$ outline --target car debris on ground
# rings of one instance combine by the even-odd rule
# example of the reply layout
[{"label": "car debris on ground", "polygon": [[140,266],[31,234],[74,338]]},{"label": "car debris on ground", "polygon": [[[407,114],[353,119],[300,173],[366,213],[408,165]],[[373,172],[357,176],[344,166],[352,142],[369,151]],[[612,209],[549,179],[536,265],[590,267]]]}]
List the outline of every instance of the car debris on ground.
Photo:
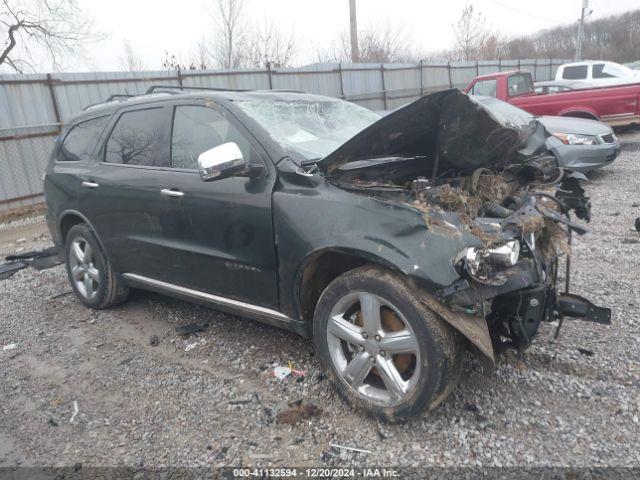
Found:
[{"label": "car debris on ground", "polygon": [[343,450],[360,453],[370,454],[373,452],[372,451],[365,449],[354,447],[345,446],[332,443],[328,444],[333,448],[339,450]]},{"label": "car debris on ground", "polygon": [[175,329],[176,333],[181,336],[187,336],[199,333],[206,330],[209,326],[209,324],[204,324],[190,323],[192,324],[176,326]]},{"label": "car debris on ground", "polygon": [[41,270],[51,268],[64,262],[56,247],[50,247],[42,250],[36,251],[21,252],[9,255],[5,257],[6,262],[0,264],[0,280],[6,279],[10,277],[18,271],[30,266],[37,270]]},{"label": "car debris on ground", "polygon": [[206,340],[207,339],[203,338],[201,340],[188,344],[185,345],[185,352],[188,352],[196,348],[197,346],[206,344]]}]

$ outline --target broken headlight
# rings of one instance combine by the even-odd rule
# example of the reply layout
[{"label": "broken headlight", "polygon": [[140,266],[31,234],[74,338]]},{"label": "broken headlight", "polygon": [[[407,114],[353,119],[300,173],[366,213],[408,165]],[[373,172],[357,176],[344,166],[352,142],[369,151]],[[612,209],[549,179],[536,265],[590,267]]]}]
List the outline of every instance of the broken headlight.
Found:
[{"label": "broken headlight", "polygon": [[565,145],[597,145],[599,142],[597,137],[591,135],[573,134],[555,133],[554,136],[562,141]]},{"label": "broken headlight", "polygon": [[512,267],[516,265],[518,261],[520,253],[520,242],[517,240],[512,240],[500,245],[490,248],[479,249],[477,248],[468,248],[459,256],[466,271],[471,277],[483,283],[499,284],[504,282],[504,277],[494,267]]}]

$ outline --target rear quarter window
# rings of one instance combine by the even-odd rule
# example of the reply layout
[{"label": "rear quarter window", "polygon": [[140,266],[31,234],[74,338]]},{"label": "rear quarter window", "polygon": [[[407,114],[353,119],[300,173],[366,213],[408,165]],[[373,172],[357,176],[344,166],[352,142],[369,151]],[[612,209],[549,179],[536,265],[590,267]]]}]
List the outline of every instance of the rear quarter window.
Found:
[{"label": "rear quarter window", "polygon": [[563,79],[578,80],[582,80],[587,79],[588,73],[588,65],[582,65],[578,66],[565,67],[563,73]]},{"label": "rear quarter window", "polygon": [[72,127],[64,139],[56,157],[57,161],[86,161],[90,159],[98,137],[106,125],[108,120],[109,116],[104,116],[82,122]]}]

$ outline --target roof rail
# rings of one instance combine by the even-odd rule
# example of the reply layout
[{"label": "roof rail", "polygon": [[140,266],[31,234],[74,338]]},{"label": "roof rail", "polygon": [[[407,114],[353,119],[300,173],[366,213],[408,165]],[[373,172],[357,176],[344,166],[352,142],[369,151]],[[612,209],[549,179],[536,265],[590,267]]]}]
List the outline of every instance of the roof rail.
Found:
[{"label": "roof rail", "polygon": [[112,94],[104,101],[91,104],[83,108],[83,111],[87,110],[100,105],[110,102],[119,100],[123,100],[134,97],[137,95],[123,94]]},{"label": "roof rail", "polygon": [[152,85],[147,89],[146,94],[154,93],[158,90],[162,90],[164,92],[171,93],[172,90],[177,90],[182,91],[186,90],[209,91],[234,92],[246,92],[251,90],[245,89],[236,89],[224,88],[204,87],[193,86],[167,85]]},{"label": "roof rail", "polygon": [[290,89],[253,90],[247,89],[237,89],[208,87],[190,86],[168,85],[151,85],[144,94],[138,94],[134,95],[128,94],[112,94],[104,101],[89,105],[83,108],[83,111],[107,103],[117,101],[121,101],[146,95],[163,94],[176,94],[187,90],[198,91],[238,92],[271,92],[275,93],[279,92],[284,93],[307,93],[303,91]]},{"label": "roof rail", "polygon": [[109,96],[105,101],[106,102],[112,101],[116,99],[122,99],[134,97],[136,95],[126,94],[113,94]]},{"label": "roof rail", "polygon": [[271,92],[294,93],[307,93],[301,90],[285,89],[237,89],[217,87],[184,86],[152,85],[147,89],[146,93],[149,94],[156,92],[156,90],[161,90],[169,94],[171,90],[177,90],[182,91],[186,90],[205,91],[234,92]]}]

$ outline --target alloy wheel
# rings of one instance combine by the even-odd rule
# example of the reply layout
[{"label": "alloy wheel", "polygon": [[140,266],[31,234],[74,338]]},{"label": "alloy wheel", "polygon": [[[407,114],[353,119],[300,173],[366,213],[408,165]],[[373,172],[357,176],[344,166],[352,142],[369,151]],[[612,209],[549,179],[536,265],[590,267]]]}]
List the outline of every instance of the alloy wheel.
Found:
[{"label": "alloy wheel", "polygon": [[327,323],[327,338],[330,356],[334,366],[341,379],[360,396],[375,403],[389,406],[401,403],[415,389],[420,373],[420,353],[417,338],[409,323],[399,310],[390,302],[379,296],[368,292],[353,292],[341,298],[334,306]]},{"label": "alloy wheel", "polygon": [[81,237],[77,237],[72,241],[69,253],[69,258],[71,275],[77,290],[82,296],[88,299],[92,299],[96,296],[100,282],[99,270],[95,264],[95,252],[87,240]]}]

